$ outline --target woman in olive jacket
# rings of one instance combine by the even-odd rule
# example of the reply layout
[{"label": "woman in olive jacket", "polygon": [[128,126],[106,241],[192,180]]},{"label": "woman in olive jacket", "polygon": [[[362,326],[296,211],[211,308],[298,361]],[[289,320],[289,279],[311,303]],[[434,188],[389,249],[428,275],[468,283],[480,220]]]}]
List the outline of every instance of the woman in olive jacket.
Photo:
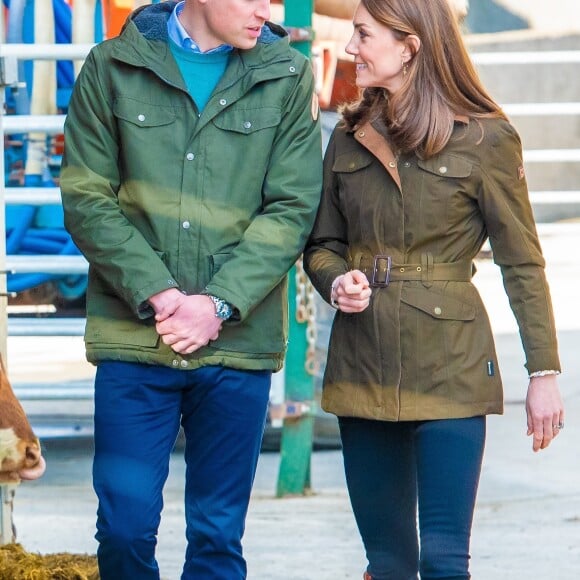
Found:
[{"label": "woman in olive jacket", "polygon": [[[325,155],[323,200],[305,254],[305,267],[319,293],[338,310],[334,321],[324,379],[323,408],[339,417],[349,495],[370,563],[364,577],[375,579],[445,578],[468,579],[469,540],[485,437],[485,415],[503,411],[502,385],[489,321],[479,294],[471,282],[474,259],[488,237],[521,333],[530,380],[526,405],[528,434],[533,436],[533,451],[546,448],[563,427],[564,413],[556,378],[560,371],[555,327],[543,258],[528,197],[519,137],[500,109],[480,84],[446,0],[362,0],[354,15],[354,34],[346,49],[355,59],[360,100],[343,108],[342,119],[332,135]],[[416,523],[417,504],[419,512],[419,542]]]}]

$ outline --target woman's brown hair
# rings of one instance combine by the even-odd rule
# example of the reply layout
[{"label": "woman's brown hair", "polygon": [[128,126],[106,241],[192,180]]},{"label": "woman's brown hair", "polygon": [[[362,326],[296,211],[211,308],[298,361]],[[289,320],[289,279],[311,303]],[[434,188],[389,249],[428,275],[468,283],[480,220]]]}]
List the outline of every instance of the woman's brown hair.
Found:
[{"label": "woman's brown hair", "polygon": [[365,121],[382,117],[389,130],[389,135],[395,148],[403,152],[415,152],[421,157],[428,158],[442,150],[451,136],[455,116],[460,115],[473,118],[492,117],[506,118],[499,106],[489,95],[481,83],[465,47],[458,24],[447,0],[360,0],[362,4],[374,19],[393,30],[396,37],[402,41],[409,35],[416,35],[420,40],[420,46],[409,62],[402,86],[396,93],[390,94],[382,88],[365,88],[358,100],[340,108],[344,124],[350,130]]}]

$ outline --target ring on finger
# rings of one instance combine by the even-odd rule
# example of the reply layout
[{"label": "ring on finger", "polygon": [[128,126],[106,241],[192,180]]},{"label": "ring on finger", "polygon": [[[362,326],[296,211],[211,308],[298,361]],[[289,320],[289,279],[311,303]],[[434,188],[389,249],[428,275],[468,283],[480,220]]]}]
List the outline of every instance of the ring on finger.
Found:
[{"label": "ring on finger", "polygon": [[564,423],[562,422],[557,423],[559,424],[555,424],[551,427],[553,427],[553,430],[560,430],[564,428]]}]

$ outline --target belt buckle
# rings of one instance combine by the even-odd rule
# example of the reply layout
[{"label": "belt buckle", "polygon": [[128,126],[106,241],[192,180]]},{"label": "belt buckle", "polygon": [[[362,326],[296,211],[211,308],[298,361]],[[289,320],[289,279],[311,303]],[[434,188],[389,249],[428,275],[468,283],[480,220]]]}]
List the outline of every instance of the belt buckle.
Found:
[{"label": "belt buckle", "polygon": [[390,276],[392,264],[392,260],[391,256],[385,255],[375,255],[374,258],[372,281],[372,285],[378,287],[388,287],[390,280]]}]

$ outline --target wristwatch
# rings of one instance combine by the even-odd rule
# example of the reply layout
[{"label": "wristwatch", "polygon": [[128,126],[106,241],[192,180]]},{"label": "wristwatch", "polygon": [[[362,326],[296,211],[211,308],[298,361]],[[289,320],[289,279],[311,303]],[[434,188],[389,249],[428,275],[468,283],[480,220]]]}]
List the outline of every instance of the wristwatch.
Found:
[{"label": "wristwatch", "polygon": [[233,312],[232,306],[224,300],[214,295],[208,294],[207,296],[211,299],[214,304],[216,312],[215,316],[223,320],[228,320],[232,316]]}]

